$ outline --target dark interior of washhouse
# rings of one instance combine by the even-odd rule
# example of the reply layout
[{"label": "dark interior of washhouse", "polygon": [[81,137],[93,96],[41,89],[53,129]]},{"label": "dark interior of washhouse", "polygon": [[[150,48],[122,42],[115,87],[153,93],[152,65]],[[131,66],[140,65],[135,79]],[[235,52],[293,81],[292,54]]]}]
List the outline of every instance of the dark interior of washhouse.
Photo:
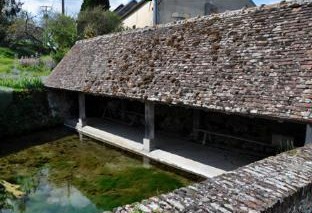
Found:
[{"label": "dark interior of washhouse", "polygon": [[[215,111],[202,110],[184,106],[168,105],[157,103],[155,106],[155,133],[160,132],[182,137],[192,143],[199,143],[219,148],[241,151],[245,153],[263,156],[268,156],[304,145],[306,126],[301,123],[248,116],[244,116],[236,114],[228,114]],[[99,118],[111,120],[111,121],[133,126],[144,129],[144,103],[136,100],[123,99],[106,97],[100,96],[86,95],[86,118]],[[194,114],[197,112],[200,118],[196,130],[194,127]]]}]

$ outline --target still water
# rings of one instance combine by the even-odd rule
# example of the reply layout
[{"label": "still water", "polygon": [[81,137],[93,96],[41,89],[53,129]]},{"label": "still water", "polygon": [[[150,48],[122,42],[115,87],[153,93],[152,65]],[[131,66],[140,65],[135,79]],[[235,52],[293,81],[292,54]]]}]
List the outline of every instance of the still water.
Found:
[{"label": "still water", "polygon": [[170,191],[183,186],[190,184],[191,180],[172,172],[153,166],[147,166],[143,164],[141,159],[131,157],[125,153],[97,143],[89,139],[81,143],[77,135],[57,129],[19,138],[12,141],[1,141],[0,150],[0,181],[6,181],[10,184],[19,185],[18,191],[24,196],[17,197],[0,184],[0,213],[7,213],[95,213],[113,209],[118,206],[134,202]]}]

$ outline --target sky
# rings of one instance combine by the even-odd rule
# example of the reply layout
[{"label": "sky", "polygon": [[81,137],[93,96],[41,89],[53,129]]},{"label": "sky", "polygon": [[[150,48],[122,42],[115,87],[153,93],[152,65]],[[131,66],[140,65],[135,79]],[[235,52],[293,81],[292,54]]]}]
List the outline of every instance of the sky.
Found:
[{"label": "sky", "polygon": [[[61,11],[61,0],[22,0],[20,1],[24,3],[23,8],[25,10],[32,13],[34,15],[41,11],[40,10],[41,6],[52,6],[53,10],[56,11]],[[65,0],[65,4],[66,14],[70,15],[74,15],[78,13],[79,12],[82,1],[83,0]],[[130,1],[128,0],[110,0],[111,8],[112,9],[116,8],[117,6],[121,4],[121,3],[125,4]],[[281,1],[279,0],[254,0],[254,1],[257,5],[274,3],[279,2]]]}]

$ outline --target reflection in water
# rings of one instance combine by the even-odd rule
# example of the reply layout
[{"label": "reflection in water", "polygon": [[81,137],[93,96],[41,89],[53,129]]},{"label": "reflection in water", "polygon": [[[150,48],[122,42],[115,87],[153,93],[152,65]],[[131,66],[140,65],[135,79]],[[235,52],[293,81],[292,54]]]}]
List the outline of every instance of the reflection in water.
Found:
[{"label": "reflection in water", "polygon": [[[139,201],[146,198],[170,191],[189,184],[190,180],[176,174],[162,170],[153,166],[147,168],[143,165],[142,161],[128,156],[123,153],[96,143],[91,140],[87,140],[81,144],[77,135],[71,135],[58,140],[43,144],[38,140],[38,145],[34,144],[19,151],[0,157],[0,180],[5,180],[13,184],[17,184],[21,186],[21,190],[27,194],[21,199],[17,199],[7,193],[0,187],[0,213],[91,213],[102,212],[106,210],[111,210],[118,206]],[[25,141],[21,138],[21,142]]]},{"label": "reflection in water", "polygon": [[2,209],[1,212],[6,213],[32,213],[36,212],[45,213],[54,213],[58,212],[67,213],[89,213],[101,212],[101,210],[96,208],[94,204],[77,189],[69,183],[57,186],[49,181],[49,169],[43,168],[36,176],[28,178],[27,182],[24,178],[23,182],[19,182],[27,194],[24,198],[20,199],[9,198],[8,197],[6,201],[8,205],[6,209]]}]

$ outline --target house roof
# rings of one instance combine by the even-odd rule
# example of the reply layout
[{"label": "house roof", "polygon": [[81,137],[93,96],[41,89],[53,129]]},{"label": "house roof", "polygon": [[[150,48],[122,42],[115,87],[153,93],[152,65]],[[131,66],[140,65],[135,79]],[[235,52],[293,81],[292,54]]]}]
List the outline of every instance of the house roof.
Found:
[{"label": "house roof", "polygon": [[312,4],[310,0],[300,0],[291,2],[283,2],[279,4],[245,9],[193,19],[159,27],[148,28],[97,37],[92,39],[77,42],[74,46],[54,70],[45,83],[47,87],[88,93],[92,94],[162,102],[168,104],[176,104],[224,112],[283,119],[312,122]]},{"label": "house roof", "polygon": [[116,8],[115,12],[120,16],[121,16],[122,19],[124,19],[134,12],[138,10],[139,8],[149,2],[145,0],[141,0],[140,2],[135,1],[137,0],[133,0],[131,1],[127,4],[125,6],[121,7],[121,5],[117,8]]},{"label": "house roof", "polygon": [[[117,7],[114,11],[115,12],[120,16],[123,20],[133,13],[140,9],[141,7],[150,2],[150,1],[145,0],[141,0],[138,2],[135,0],[131,0],[128,4],[124,5],[122,4]],[[256,4],[252,1],[254,0],[248,0],[251,6],[256,6]]]}]

